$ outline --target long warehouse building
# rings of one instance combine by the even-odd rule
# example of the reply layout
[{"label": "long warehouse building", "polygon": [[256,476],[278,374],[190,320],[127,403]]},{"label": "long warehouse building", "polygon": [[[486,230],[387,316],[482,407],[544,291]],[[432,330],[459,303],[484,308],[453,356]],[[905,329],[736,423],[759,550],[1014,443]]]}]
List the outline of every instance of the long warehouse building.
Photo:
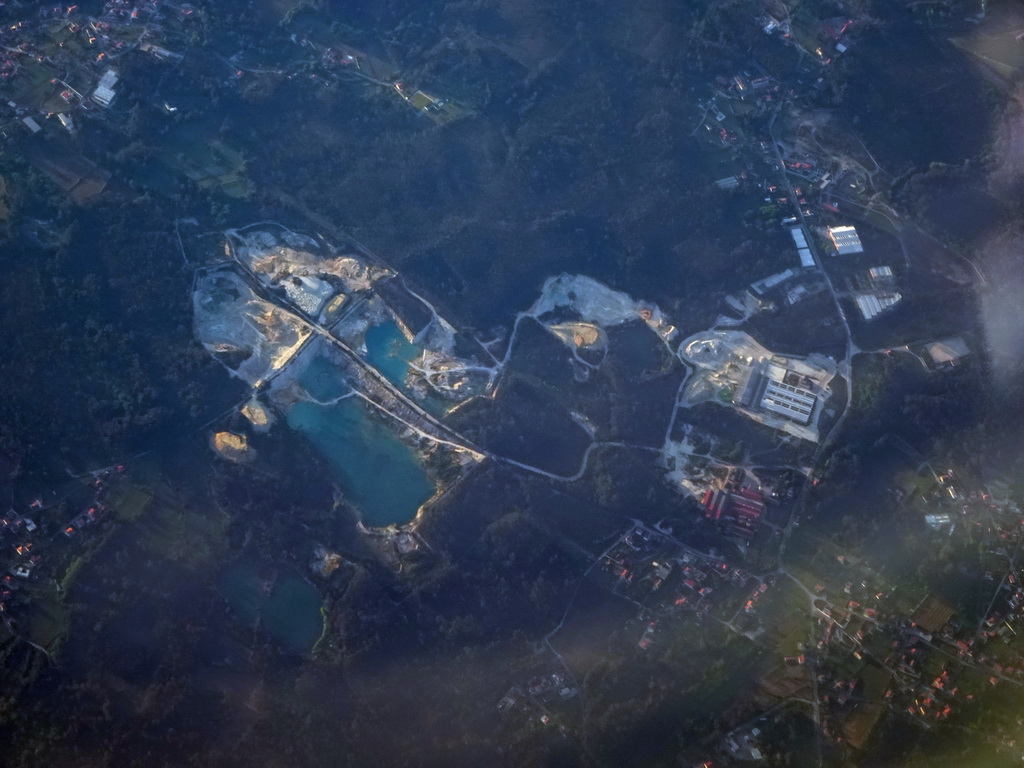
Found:
[{"label": "long warehouse building", "polygon": [[814,267],[815,263],[807,242],[803,229],[799,227],[793,227],[789,230],[795,244],[803,267]]}]

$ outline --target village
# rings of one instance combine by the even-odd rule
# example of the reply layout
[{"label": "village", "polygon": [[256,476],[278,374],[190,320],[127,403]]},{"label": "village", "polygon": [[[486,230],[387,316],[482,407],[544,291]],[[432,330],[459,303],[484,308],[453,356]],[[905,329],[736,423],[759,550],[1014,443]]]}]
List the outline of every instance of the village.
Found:
[{"label": "village", "polygon": [[[0,121],[0,139],[28,141],[30,162],[78,205],[97,199],[110,184],[121,180],[98,160],[88,145],[96,142],[92,130],[132,133],[139,119],[129,106],[144,106],[166,124],[159,160],[171,172],[181,173],[200,186],[242,200],[252,193],[251,181],[245,175],[243,154],[229,143],[209,137],[198,147],[191,128],[182,125],[193,101],[174,89],[154,89],[124,80],[124,57],[138,57],[170,69],[184,64],[203,29],[203,10],[190,4],[156,0],[107,0],[97,16],[86,15],[78,5],[45,5],[21,20],[0,25],[0,103],[5,105]],[[392,66],[360,50],[341,44],[331,47],[293,36],[294,62],[271,67],[251,60],[246,50],[213,57],[208,75],[219,80],[224,88],[244,93],[260,87],[265,78],[301,81],[313,88],[366,87],[383,89],[430,121],[442,125],[473,115],[473,110],[450,99],[432,95],[403,83]],[[317,55],[312,65],[305,56],[310,49]]]},{"label": "village", "polygon": [[[894,497],[939,539],[972,531],[988,542],[990,569],[976,575],[992,599],[978,624],[961,619],[954,608],[935,595],[892,580],[868,559],[817,539],[809,549],[800,539],[799,520],[792,521],[794,555],[781,566],[758,574],[715,551],[701,552],[674,538],[670,527],[633,524],[590,564],[585,581],[601,588],[612,603],[622,606],[625,623],[615,634],[630,637],[636,656],[669,654],[686,627],[717,626],[761,654],[756,691],[742,723],[724,735],[718,747],[722,757],[756,761],[772,747],[766,733],[790,711],[805,711],[819,727],[826,748],[863,747],[884,715],[907,718],[926,728],[960,711],[976,712],[987,688],[1024,685],[1024,649],[1017,637],[1024,629],[1024,587],[1016,556],[1024,539],[1024,517],[1007,496],[1005,482],[994,478],[984,483],[950,468],[937,475],[926,462],[919,477],[890,490]],[[508,727],[549,726],[572,735],[586,689],[579,682],[586,668],[574,667],[574,637],[561,638],[558,627],[545,640],[554,654],[540,676],[512,687],[496,705]],[[1007,734],[1002,748],[1020,751],[1014,739]],[[574,608],[569,605],[563,624],[572,623]],[[754,504],[747,494],[740,503]]]},{"label": "village", "polygon": [[[111,485],[127,469],[123,463],[70,480],[59,497],[55,492],[39,494],[25,504],[13,504],[0,519],[0,544],[3,548],[5,572],[0,587],[0,617],[11,636],[22,638],[44,649],[53,642],[58,629],[39,619],[39,613],[45,613],[51,589],[61,592],[59,581],[67,578],[66,568],[89,543],[78,540],[82,537],[92,540],[110,514]],[[63,519],[61,513],[72,516]]]}]

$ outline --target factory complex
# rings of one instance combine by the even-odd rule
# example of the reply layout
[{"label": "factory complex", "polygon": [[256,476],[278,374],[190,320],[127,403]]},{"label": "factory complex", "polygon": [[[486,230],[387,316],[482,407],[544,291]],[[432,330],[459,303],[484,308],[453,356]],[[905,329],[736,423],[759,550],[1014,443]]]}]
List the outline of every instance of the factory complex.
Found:
[{"label": "factory complex", "polygon": [[835,373],[835,361],[822,356],[795,358],[775,355],[747,334],[739,331],[710,331],[697,334],[684,342],[680,349],[681,358],[697,368],[680,405],[693,406],[703,402],[714,402],[734,409],[763,424],[813,442],[819,440],[817,422],[825,403],[831,394],[829,385]]}]

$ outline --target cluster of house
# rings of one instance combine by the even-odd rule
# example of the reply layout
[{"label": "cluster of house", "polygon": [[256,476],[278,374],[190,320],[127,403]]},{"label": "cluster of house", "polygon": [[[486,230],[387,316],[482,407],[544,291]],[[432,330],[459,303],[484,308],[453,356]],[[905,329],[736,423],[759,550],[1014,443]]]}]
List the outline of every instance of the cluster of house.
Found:
[{"label": "cluster of house", "polygon": [[687,607],[695,608],[711,594],[714,588],[708,585],[709,574],[714,573],[714,569],[707,569],[684,562],[681,569],[681,581],[672,600],[672,607],[677,608]]},{"label": "cluster of house", "polygon": [[135,21],[151,19],[159,10],[161,0],[106,0],[103,11],[104,16],[123,21]]},{"label": "cluster of house", "polygon": [[855,21],[845,17],[832,17],[819,22],[812,28],[803,30],[804,34],[795,35],[789,13],[782,3],[774,4],[768,3],[766,11],[757,18],[757,22],[766,34],[780,36],[783,40],[816,56],[822,64],[831,64],[836,57],[846,52],[851,44],[849,33]]},{"label": "cluster of house", "polygon": [[[715,607],[723,608],[724,604],[712,605],[711,596],[716,590],[714,575],[728,582],[742,586],[749,577],[722,561],[711,567],[709,563],[696,563],[690,555],[684,555],[677,561],[680,566],[677,583],[650,609],[641,609],[637,618],[644,628],[636,646],[641,650],[647,650],[653,644],[661,616],[675,614],[684,610],[708,611]],[[654,562],[653,566],[656,574],[656,585],[651,592],[661,586],[672,572],[673,566],[671,562]]]},{"label": "cluster of house", "polygon": [[[753,615],[757,603],[769,589],[769,584],[761,581],[724,561],[716,561],[695,557],[687,552],[676,558],[653,564],[664,569],[664,582],[672,572],[671,582],[650,608],[642,609],[637,617],[644,628],[637,646],[642,650],[648,649],[654,641],[656,631],[663,618],[690,611],[706,614],[714,611],[722,621],[731,621],[740,632],[754,630],[759,622]],[[752,592],[748,592],[752,581],[756,582]]]},{"label": "cluster of house", "polygon": [[949,680],[949,670],[945,667],[940,673],[929,683],[921,685],[912,695],[912,701],[906,705],[906,711],[913,717],[938,720],[946,718],[953,712],[952,700],[958,695],[958,687],[947,687]]},{"label": "cluster of house", "polygon": [[[887,661],[895,665],[903,683],[902,695],[909,714],[926,718],[944,718],[951,712],[953,700],[958,697],[958,689],[951,681],[948,665],[944,665],[934,679],[931,673],[922,681],[926,653],[931,645],[947,645],[947,654],[973,666],[986,668],[994,674],[989,677],[988,684],[997,685],[1002,678],[1024,679],[1024,655],[1011,649],[997,647],[988,653],[983,650],[995,639],[1009,640],[1018,635],[1013,626],[1020,620],[1020,605],[1024,598],[1024,592],[1017,588],[1015,579],[999,607],[992,610],[983,622],[978,632],[975,627],[959,628],[952,623],[953,609],[931,595],[924,599],[909,621],[903,623],[892,645],[892,653]],[[891,700],[896,694],[891,691],[885,695]],[[965,695],[965,700],[972,701],[973,695]]]},{"label": "cluster of house", "polygon": [[525,684],[525,692],[520,685],[513,685],[498,702],[497,707],[498,712],[504,715],[518,713],[530,721],[548,725],[552,723],[552,712],[548,707],[572,699],[577,695],[578,689],[568,673],[555,671],[534,676]]},{"label": "cluster of house", "polygon": [[[972,626],[962,630],[951,622],[955,611],[933,595],[926,596],[908,619],[883,616],[876,607],[887,593],[870,594],[866,582],[847,582],[843,590],[846,595],[838,606],[824,598],[825,584],[817,583],[813,592],[821,598],[815,601],[817,644],[798,655],[785,658],[786,665],[811,667],[821,696],[823,732],[837,742],[845,740],[855,747],[863,742],[886,708],[905,714],[927,725],[946,718],[954,711],[958,697],[970,701],[974,695],[961,693],[955,681],[955,670],[941,659],[958,657],[976,667],[984,665],[996,673],[988,681],[994,685],[1007,674],[1024,679],[1024,656],[1017,667],[1004,666],[978,651],[983,643],[1000,634],[998,625],[1004,618],[996,611],[978,635]],[[846,652],[862,665],[859,669],[851,669]],[[1024,601],[1024,593],[1011,592],[1019,604]],[[865,678],[876,676],[869,693]],[[845,652],[839,656],[829,655],[836,648]],[[866,666],[869,655],[875,660],[873,666]]]},{"label": "cluster of house", "polygon": [[778,100],[781,87],[777,82],[768,75],[763,73],[753,75],[747,70],[731,76],[717,76],[712,87],[716,97],[741,101],[754,107],[755,113],[765,111]]},{"label": "cluster of house", "polygon": [[102,503],[98,501],[67,523],[62,529],[62,533],[69,538],[73,537],[81,530],[99,520],[107,510],[107,507]]},{"label": "cluster of house", "polygon": [[926,672],[932,665],[929,659],[930,644],[934,638],[932,632],[942,629],[952,616],[953,610],[929,596],[915,612],[914,618],[900,623],[898,631],[892,639],[890,652],[885,661],[895,669],[898,686],[888,688],[885,693],[885,701],[897,708],[903,708],[910,717],[928,722],[946,718],[952,713],[954,701],[959,693],[958,687],[952,682],[948,665],[944,664],[936,671]]},{"label": "cluster of house", "polygon": [[[1008,641],[1024,632],[1024,587],[1021,583],[1021,577],[1016,568],[1011,568],[1005,575],[977,634],[972,640],[970,647],[971,652],[981,648],[991,641],[998,639]],[[995,532],[1003,546],[997,548],[994,552],[1008,555],[1011,547],[1016,547],[1024,537],[1024,518],[1017,514],[1013,522],[1005,521],[999,524]],[[1024,677],[1024,669],[1011,668],[1004,671]],[[1018,654],[1016,658],[1018,667],[1024,667],[1024,655]],[[988,580],[996,582],[996,575],[987,571],[985,575]]]},{"label": "cluster of house", "polygon": [[644,574],[642,569],[645,561],[644,555],[648,555],[659,550],[663,546],[662,537],[641,525],[637,525],[621,537],[616,544],[605,553],[602,564],[605,570],[614,576],[620,581],[628,584],[638,581],[638,575],[642,579]]},{"label": "cluster of house", "polygon": [[[878,610],[862,604],[879,600],[884,594],[864,595],[866,584],[847,582],[843,590],[846,596],[836,605],[824,599],[815,602],[815,643],[798,655],[785,658],[786,665],[810,668],[820,698],[822,733],[837,743],[846,741],[854,745],[861,744],[882,713],[881,690],[866,692],[865,678],[871,676],[865,659],[876,644],[869,638],[878,628]],[[822,596],[826,586],[817,583],[814,592]],[[842,651],[837,656],[830,653],[835,649]]]},{"label": "cluster of house", "polygon": [[[0,518],[0,541],[10,540],[13,555],[9,561],[7,572],[0,580],[0,612],[6,612],[20,581],[30,579],[43,558],[39,550],[44,546],[47,538],[33,518],[12,509]],[[108,509],[100,499],[106,488],[106,477],[114,471],[123,472],[124,466],[120,465],[114,470],[106,470],[93,480],[94,497],[88,507],[62,528],[63,534],[71,539],[82,529],[91,525],[102,517]],[[41,513],[47,508],[41,498],[37,498],[29,504],[29,513]]]},{"label": "cluster of house", "polygon": [[[728,610],[737,609],[742,605],[743,590],[752,577],[741,569],[721,560],[695,554],[644,526],[637,526],[624,535],[602,557],[604,571],[613,577],[615,586],[634,587],[629,594],[638,602],[661,590],[654,601],[647,603],[651,608],[642,610],[639,618],[647,627],[644,634],[649,640],[640,647],[647,647],[657,621],[652,621],[652,614],[667,615],[690,609],[708,610],[712,607],[709,601],[713,593],[719,594],[715,607],[724,607]],[[760,595],[768,588],[762,585]]]},{"label": "cluster of house", "polygon": [[[30,577],[33,568],[43,559],[36,549],[32,534],[37,531],[37,524],[31,519],[11,509],[0,519],[0,539],[11,538],[11,545],[14,552],[14,557],[0,587],[0,611],[3,611],[16,586],[15,577],[23,579]],[[32,510],[42,510],[42,502],[38,500],[32,503]]]},{"label": "cluster of house", "polygon": [[768,590],[768,584],[762,581],[753,592],[743,606],[743,612],[746,614],[752,614],[757,608],[759,602]]},{"label": "cluster of house", "polygon": [[547,699],[557,698],[563,700],[572,699],[577,693],[577,689],[564,673],[556,672],[532,677],[527,684],[527,693],[536,700],[543,703]]},{"label": "cluster of house", "polygon": [[[995,551],[1001,556],[1006,556],[1006,547],[1009,542],[1016,543],[1024,531],[1024,520],[1020,518],[1003,492],[999,494],[1001,503],[997,503],[987,485],[973,486],[958,474],[954,477],[954,470],[950,468],[935,475],[937,482],[931,490],[922,493],[921,500],[924,504],[923,518],[926,525],[939,532],[947,531],[951,536],[960,523],[982,530],[982,536],[994,536],[998,538],[998,547]],[[901,499],[906,493],[905,489],[897,489]]]},{"label": "cluster of house", "polygon": [[[727,116],[719,102],[733,102],[725,107],[734,115],[759,115],[767,113],[780,97],[781,86],[766,73],[754,74],[744,71],[731,76],[719,75],[709,85],[712,96],[696,103],[697,108],[702,111],[703,128],[718,139],[723,148],[735,146],[740,142],[739,134],[728,127]],[[731,177],[717,182],[717,186],[724,189],[731,189],[739,186],[739,178]]]},{"label": "cluster of house", "polygon": [[499,701],[497,705],[497,711],[508,719],[514,714],[519,715],[523,722],[533,725],[537,723],[545,726],[551,723],[551,715],[541,705],[537,704],[518,686],[512,686]]},{"label": "cluster of house", "polygon": [[[55,116],[68,133],[74,133],[75,125],[70,110],[77,107],[88,109],[95,105],[108,108],[114,99],[119,75],[114,69],[108,67],[91,90],[81,83],[74,85],[60,78],[79,81],[81,68],[73,65],[84,63],[81,53],[88,53],[92,67],[99,67],[112,55],[129,49],[135,40],[119,35],[117,31],[157,19],[162,0],[107,0],[99,17],[81,17],[77,5],[43,7],[38,9],[38,22],[18,21],[0,28],[0,42],[5,50],[55,65],[54,77],[49,81],[57,87],[65,106],[59,107],[48,97],[41,106],[47,117]],[[181,60],[181,56],[148,42],[141,42],[140,48],[159,58]],[[17,57],[0,60],[0,76],[9,77],[17,71]],[[22,117],[22,121],[34,134],[40,130],[39,124],[30,116]],[[172,6],[185,18],[193,12],[188,4]],[[146,36],[159,27],[140,27],[134,35]],[[69,63],[61,54],[75,51],[75,61]],[[11,104],[21,117],[25,110],[22,106]],[[36,33],[31,40],[24,39],[29,32]]]}]

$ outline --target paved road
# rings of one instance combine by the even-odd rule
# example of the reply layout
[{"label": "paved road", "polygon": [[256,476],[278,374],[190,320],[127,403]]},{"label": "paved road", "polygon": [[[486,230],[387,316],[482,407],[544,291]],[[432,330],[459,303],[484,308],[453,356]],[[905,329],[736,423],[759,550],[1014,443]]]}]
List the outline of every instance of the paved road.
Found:
[{"label": "paved road", "polygon": [[[836,430],[843,420],[852,402],[852,377],[851,360],[857,349],[852,339],[852,335],[847,316],[831,277],[825,268],[821,255],[813,238],[808,237],[807,244],[816,265],[825,278],[839,317],[841,319],[846,337],[846,354],[838,370],[848,380],[847,395],[847,404],[843,414],[830,431],[821,441],[822,446],[826,444],[828,439]],[[808,225],[791,180],[785,169],[785,165],[781,150],[781,144],[775,135],[774,126],[779,113],[785,104],[784,99],[778,105],[769,122],[768,129],[776,159],[797,217],[804,232],[809,233]]]},{"label": "paved road", "polygon": [[[832,436],[837,433],[851,409],[853,388],[852,367],[852,359],[858,350],[853,341],[848,319],[830,275],[824,267],[821,255],[812,237],[807,237],[807,243],[815,264],[824,276],[839,316],[842,321],[846,338],[846,353],[842,362],[837,366],[837,370],[846,380],[846,403],[842,413],[828,433],[821,437],[813,462],[815,463]],[[783,98],[779,103],[769,122],[768,129],[776,159],[797,217],[804,232],[809,233],[805,216],[789,175],[786,171],[780,143],[776,136],[774,127],[777,117],[786,103]],[[792,517],[787,526],[780,545],[779,558],[782,563],[788,540],[792,532],[794,519]],[[814,681],[814,717],[816,723],[820,723],[820,709],[816,675]],[[816,742],[816,760],[818,767],[823,764],[821,732],[819,727]]]}]

